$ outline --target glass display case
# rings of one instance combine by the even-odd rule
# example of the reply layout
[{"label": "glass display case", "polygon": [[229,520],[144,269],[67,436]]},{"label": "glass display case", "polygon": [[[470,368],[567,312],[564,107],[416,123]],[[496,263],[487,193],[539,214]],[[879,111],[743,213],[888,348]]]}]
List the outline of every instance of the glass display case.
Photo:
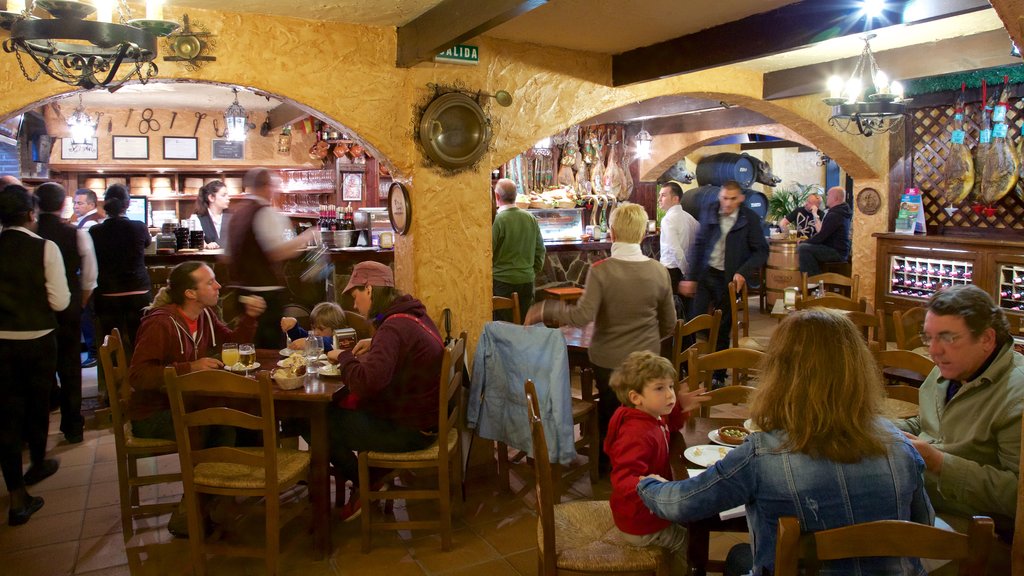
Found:
[{"label": "glass display case", "polygon": [[1024,311],[1024,264],[1002,264],[999,270],[999,286],[1000,306],[1005,309],[1017,311]]},{"label": "glass display case", "polygon": [[545,242],[570,241],[579,241],[584,231],[582,215],[582,208],[573,208],[569,209],[543,209],[529,210],[537,220],[540,227],[542,237]]},{"label": "glass display case", "polygon": [[379,246],[379,237],[381,232],[394,232],[388,214],[387,208],[368,208],[364,207],[356,210],[354,215],[355,227],[360,230],[368,229],[370,233],[371,246]]},{"label": "glass display case", "polygon": [[894,254],[890,256],[889,294],[905,297],[927,299],[938,289],[955,285],[971,285],[974,272],[973,263],[969,261],[941,259],[918,256]]}]

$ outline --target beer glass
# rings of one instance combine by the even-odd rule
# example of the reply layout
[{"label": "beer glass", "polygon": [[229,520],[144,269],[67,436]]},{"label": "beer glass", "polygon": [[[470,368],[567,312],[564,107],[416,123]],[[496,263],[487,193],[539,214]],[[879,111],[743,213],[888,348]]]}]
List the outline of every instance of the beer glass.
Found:
[{"label": "beer glass", "polygon": [[225,343],[222,347],[221,359],[225,366],[229,368],[239,362],[239,348],[237,343]]},{"label": "beer glass", "polygon": [[239,357],[239,361],[248,368],[252,366],[255,362],[255,348],[254,344],[248,343],[239,345],[238,349]]}]

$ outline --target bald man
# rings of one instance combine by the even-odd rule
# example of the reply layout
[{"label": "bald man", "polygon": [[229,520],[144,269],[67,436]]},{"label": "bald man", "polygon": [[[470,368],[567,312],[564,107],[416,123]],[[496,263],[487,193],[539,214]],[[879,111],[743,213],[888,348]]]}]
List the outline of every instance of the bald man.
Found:
[{"label": "bald man", "polygon": [[799,268],[810,276],[821,273],[821,265],[830,262],[845,262],[849,260],[852,210],[846,202],[846,192],[844,188],[836,186],[829,189],[826,198],[827,212],[821,223],[819,232],[798,246]]},{"label": "bald man", "polygon": [[[524,312],[533,304],[535,276],[542,271],[545,260],[546,251],[538,224],[533,215],[515,206],[517,191],[516,183],[509,179],[500,179],[495,185],[494,196],[498,209],[492,225],[492,287],[494,296],[509,297],[516,292],[519,296],[520,310]],[[494,320],[512,321],[510,311],[503,310],[494,313]]]}]

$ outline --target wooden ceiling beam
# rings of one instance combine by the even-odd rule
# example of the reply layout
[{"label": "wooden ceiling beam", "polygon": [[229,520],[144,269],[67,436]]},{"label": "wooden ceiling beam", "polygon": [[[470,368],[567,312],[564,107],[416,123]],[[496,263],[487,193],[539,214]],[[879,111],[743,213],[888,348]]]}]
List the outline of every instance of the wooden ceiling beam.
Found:
[{"label": "wooden ceiling beam", "polygon": [[283,102],[268,112],[270,119],[271,127],[271,131],[277,131],[285,126],[290,125],[310,115],[306,110],[295,105],[289,102]]},{"label": "wooden ceiling beam", "polygon": [[622,86],[742,62],[810,46],[826,40],[895,25],[928,21],[988,8],[990,4],[985,0],[919,0],[907,6],[906,12],[886,11],[882,18],[868,20],[846,0],[805,0],[779,8],[690,34],[612,56],[612,86]]},{"label": "wooden ceiling beam", "polygon": [[431,60],[440,52],[479,35],[501,24],[546,4],[549,0],[445,0],[397,30],[397,67],[406,68]]}]

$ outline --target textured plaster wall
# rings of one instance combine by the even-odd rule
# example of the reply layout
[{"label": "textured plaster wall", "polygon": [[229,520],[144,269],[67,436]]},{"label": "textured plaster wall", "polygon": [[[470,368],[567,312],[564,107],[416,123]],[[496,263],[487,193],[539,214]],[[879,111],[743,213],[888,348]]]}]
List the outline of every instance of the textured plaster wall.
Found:
[{"label": "textured plaster wall", "polygon": [[[761,75],[741,68],[707,71],[616,89],[608,87],[611,61],[605,56],[512,43],[484,37],[473,40],[482,50],[478,67],[424,64],[409,70],[395,69],[395,29],[188,9],[189,16],[218,36],[217,59],[193,74],[177,64],[160,61],[160,77],[196,79],[255,88],[294,101],[356,135],[368,145],[372,154],[393,166],[396,177],[412,185],[412,216],[410,234],[397,240],[396,265],[398,286],[422,298],[435,319],[446,306],[454,309],[454,330],[466,330],[474,340],[490,315],[490,232],[489,171],[536,142],[537,134],[551,134],[621,105],[663,95],[681,94],[738,104],[777,120],[832,157],[857,178],[875,178],[888,172],[880,140],[838,136],[825,122],[825,108],[815,96],[774,102],[761,101]],[[510,109],[489,104],[495,134],[492,149],[475,169],[450,176],[425,165],[412,139],[413,124],[431,93],[427,83],[459,83],[472,90],[509,90],[515,99]],[[38,105],[39,101],[68,91],[66,86],[49,80],[25,82],[13,57],[6,55],[0,59],[0,118]],[[168,5],[164,17],[178,18],[182,10]],[[858,226],[858,245],[865,246],[862,234],[871,233],[867,226]]]}]

